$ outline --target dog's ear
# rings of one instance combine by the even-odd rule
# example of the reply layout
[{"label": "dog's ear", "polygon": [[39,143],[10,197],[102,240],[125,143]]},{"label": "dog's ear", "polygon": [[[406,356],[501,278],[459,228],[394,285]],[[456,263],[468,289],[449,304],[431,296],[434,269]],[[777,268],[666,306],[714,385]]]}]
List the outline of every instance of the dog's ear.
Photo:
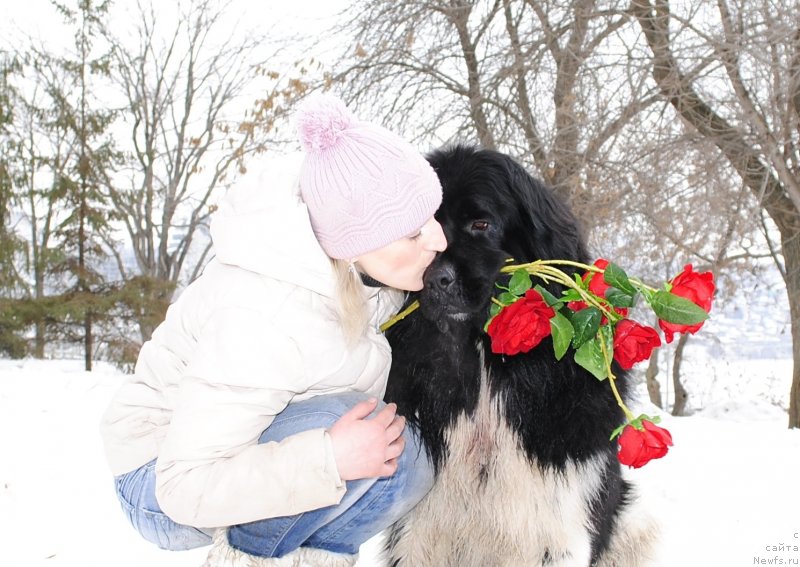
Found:
[{"label": "dog's ear", "polygon": [[579,222],[568,206],[553,190],[534,178],[518,163],[506,155],[509,190],[519,205],[520,225],[511,228],[507,237],[517,240],[517,246],[522,248],[527,262],[539,259],[566,259],[584,262],[588,261],[588,252]]}]

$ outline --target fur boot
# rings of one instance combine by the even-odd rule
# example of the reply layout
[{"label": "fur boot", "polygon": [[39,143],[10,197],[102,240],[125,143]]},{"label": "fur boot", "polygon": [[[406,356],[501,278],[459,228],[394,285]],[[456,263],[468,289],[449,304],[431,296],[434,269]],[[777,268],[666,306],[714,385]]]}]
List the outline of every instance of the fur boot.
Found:
[{"label": "fur boot", "polygon": [[296,552],[298,555],[298,560],[297,567],[353,567],[356,563],[358,559],[358,555],[353,555],[336,553],[324,550],[307,547],[301,547]]},{"label": "fur boot", "polygon": [[211,548],[203,567],[351,567],[355,565],[358,556],[334,553],[323,550],[303,547],[278,558],[260,557],[245,553],[230,546],[227,536],[227,529],[221,528],[215,531]]}]

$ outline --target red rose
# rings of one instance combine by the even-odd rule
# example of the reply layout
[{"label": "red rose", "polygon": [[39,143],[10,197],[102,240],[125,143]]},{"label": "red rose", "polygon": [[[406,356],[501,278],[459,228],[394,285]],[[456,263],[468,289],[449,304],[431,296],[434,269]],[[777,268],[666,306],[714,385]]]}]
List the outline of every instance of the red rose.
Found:
[{"label": "red rose", "polygon": [[640,468],[651,460],[663,457],[668,452],[668,447],[672,445],[672,437],[668,430],[661,428],[649,421],[641,420],[643,429],[638,429],[632,425],[627,425],[618,439],[619,446],[618,459],[622,464],[636,468]]},{"label": "red rose", "polygon": [[[605,293],[611,286],[605,282],[603,273],[588,271],[581,277],[584,282],[588,281],[588,291],[605,300]],[[583,301],[572,301],[567,303],[567,307],[573,311],[577,312],[588,307],[587,303]],[[594,266],[603,270],[608,266],[609,261],[600,257],[594,262]],[[613,308],[617,313],[623,317],[627,316],[628,312],[628,308]],[[600,324],[605,324],[608,320],[604,315]]]},{"label": "red rose", "polygon": [[527,352],[536,346],[547,336],[551,333],[550,320],[555,314],[552,308],[548,306],[539,293],[533,289],[529,289],[520,299],[505,307],[493,318],[488,327],[487,331],[491,339],[491,349],[493,353],[513,355],[523,352]]},{"label": "red rose", "polygon": [[614,358],[623,369],[629,370],[638,362],[648,359],[653,349],[661,346],[661,340],[656,330],[650,327],[641,325],[628,319],[624,319],[615,325],[613,345]]},{"label": "red rose", "polygon": [[[715,290],[713,275],[710,271],[699,273],[693,271],[692,264],[684,266],[684,271],[670,281],[672,285],[671,293],[692,301],[708,313],[711,308],[713,295]],[[659,325],[665,335],[666,343],[672,343],[674,333],[688,333],[693,334],[702,327],[703,322],[693,325],[680,325],[659,320]]]},{"label": "red rose", "polygon": [[[604,281],[604,274],[596,272],[588,272],[582,277],[585,282],[588,275],[590,278],[588,287],[589,291],[602,298],[605,298],[605,293],[611,286]],[[594,266],[603,270],[608,266],[609,262],[603,258],[599,258],[594,262]]]}]

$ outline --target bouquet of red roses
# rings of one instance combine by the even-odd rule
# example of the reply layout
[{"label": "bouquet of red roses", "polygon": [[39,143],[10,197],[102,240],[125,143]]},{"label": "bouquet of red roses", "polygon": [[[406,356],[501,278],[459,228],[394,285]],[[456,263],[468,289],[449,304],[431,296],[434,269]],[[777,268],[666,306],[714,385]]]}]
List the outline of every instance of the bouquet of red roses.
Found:
[{"label": "bouquet of red roses", "polygon": [[[656,425],[660,419],[644,415],[634,416],[624,403],[615,385],[616,377],[612,370],[612,359],[625,370],[649,358],[653,350],[662,344],[657,330],[628,318],[629,310],[641,296],[655,313],[667,343],[672,342],[675,333],[696,333],[708,317],[715,288],[712,272],[694,272],[691,264],[659,290],[649,286],[638,279],[628,276],[621,267],[600,258],[592,266],[564,260],[542,260],[520,265],[508,265],[501,271],[512,274],[507,286],[497,285],[501,292],[494,302],[485,328],[491,339],[491,350],[497,354],[513,355],[531,350],[547,336],[551,336],[556,360],[562,359],[571,347],[574,351],[574,361],[600,380],[606,380],[626,417],[626,423],[612,432],[611,439],[619,438],[619,462],[637,468],[656,458],[664,456],[672,444],[670,432]],[[566,288],[559,298],[540,285],[533,285],[532,275],[545,283],[554,282]],[[585,271],[583,276],[570,277],[557,266],[567,266]]]}]

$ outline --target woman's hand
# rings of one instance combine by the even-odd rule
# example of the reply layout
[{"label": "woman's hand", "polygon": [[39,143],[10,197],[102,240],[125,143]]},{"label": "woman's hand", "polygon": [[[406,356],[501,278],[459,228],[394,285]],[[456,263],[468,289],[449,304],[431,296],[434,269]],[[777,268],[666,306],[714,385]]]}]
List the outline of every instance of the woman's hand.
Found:
[{"label": "woman's hand", "polygon": [[405,442],[402,434],[406,419],[396,414],[396,404],[392,403],[386,406],[371,419],[366,419],[377,406],[377,399],[370,399],[359,403],[341,417],[329,430],[338,471],[342,480],[354,480],[358,479],[391,476],[397,470],[397,459],[403,451]]}]

